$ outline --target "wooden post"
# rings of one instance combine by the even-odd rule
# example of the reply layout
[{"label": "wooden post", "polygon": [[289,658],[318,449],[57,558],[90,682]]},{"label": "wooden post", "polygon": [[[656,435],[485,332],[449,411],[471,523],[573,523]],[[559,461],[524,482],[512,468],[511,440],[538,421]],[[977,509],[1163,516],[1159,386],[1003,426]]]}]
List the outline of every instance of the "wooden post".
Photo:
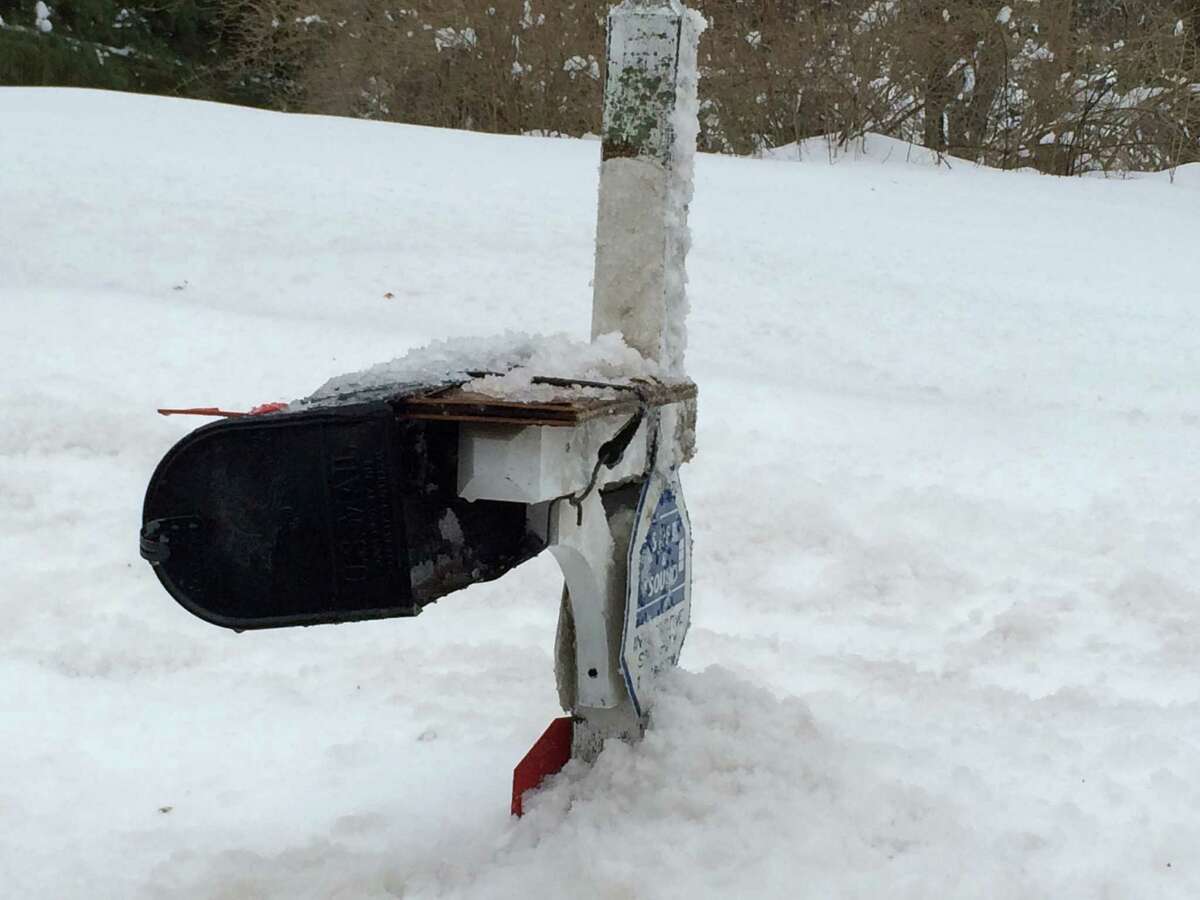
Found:
[{"label": "wooden post", "polygon": [[690,241],[686,218],[692,191],[692,170],[698,129],[696,55],[704,19],[675,0],[626,0],[609,12],[602,151],[593,306],[592,337],[615,331],[645,356],[661,363],[668,374],[682,375],[686,336],[684,323],[687,311],[685,259]]}]

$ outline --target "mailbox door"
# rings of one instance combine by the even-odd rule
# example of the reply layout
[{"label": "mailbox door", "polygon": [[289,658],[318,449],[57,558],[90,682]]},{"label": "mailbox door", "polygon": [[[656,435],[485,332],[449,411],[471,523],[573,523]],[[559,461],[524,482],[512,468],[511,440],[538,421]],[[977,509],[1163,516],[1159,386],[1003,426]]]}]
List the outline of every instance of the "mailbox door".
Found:
[{"label": "mailbox door", "polygon": [[416,615],[425,604],[469,584],[494,578],[543,549],[545,543],[526,528],[526,507],[518,503],[466,502],[456,496],[457,424],[404,420],[387,401],[235,419],[202,427],[180,441],[162,460],[148,487],[143,511],[142,552],[167,590],[191,613],[216,624],[240,630]]}]

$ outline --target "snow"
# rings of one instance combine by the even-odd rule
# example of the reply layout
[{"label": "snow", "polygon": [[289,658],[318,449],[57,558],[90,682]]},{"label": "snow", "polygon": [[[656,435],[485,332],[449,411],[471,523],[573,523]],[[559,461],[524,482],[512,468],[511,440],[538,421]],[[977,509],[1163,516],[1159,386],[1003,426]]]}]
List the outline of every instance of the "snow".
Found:
[{"label": "snow", "polygon": [[35,24],[37,29],[43,33],[50,33],[53,29],[53,25],[50,19],[51,12],[43,0],[39,0],[35,5]]},{"label": "snow", "polygon": [[477,35],[474,29],[469,27],[459,30],[452,27],[445,27],[434,30],[434,43],[439,52],[448,49],[469,49],[477,45]]},{"label": "snow", "polygon": [[468,341],[514,331],[587,336],[599,149],[594,142],[489,136],[87,91],[0,88],[1,307],[0,548],[0,875],[6,896],[63,898],[719,897],[1194,898],[1199,892],[1200,752],[1200,549],[1194,449],[1200,434],[1196,229],[1200,221],[1200,166],[1131,179],[1066,179],[934,163],[875,139],[835,161],[816,148],[798,164],[700,155],[692,211],[688,371],[700,387],[697,458],[682,469],[696,540],[693,622],[679,675],[665,689],[644,743],[609,746],[591,771],[571,767],[512,821],[507,814],[510,769],[557,712],[551,655],[562,580],[548,555],[407,620],[236,635],[193,619],[164,593],[136,550],[142,491],[159,457],[195,423],[153,414],[164,403],[249,408],[425,346],[465,360]]},{"label": "snow", "polygon": [[962,81],[959,96],[960,100],[965,95],[974,91],[977,83],[974,67],[965,60],[961,60]]},{"label": "snow", "polygon": [[589,54],[587,58],[577,55],[570,58],[563,63],[563,71],[567,73],[573,78],[580,73],[586,73],[594,80],[599,80],[601,76],[599,61],[593,56]]},{"label": "snow", "polygon": [[696,10],[684,9],[678,49],[675,107],[672,114],[671,126],[674,142],[672,161],[676,171],[668,181],[668,201],[666,205],[668,237],[668,256],[666,269],[667,331],[665,343],[668,353],[664,360],[670,372],[681,374],[685,371],[684,359],[688,343],[687,319],[691,311],[687,288],[688,279],[686,260],[691,247],[692,237],[688,222],[688,211],[694,195],[694,162],[699,130],[699,75],[697,55],[699,41],[708,25],[707,20]]},{"label": "snow", "polygon": [[532,383],[538,377],[628,385],[636,378],[657,378],[663,374],[660,366],[626,345],[619,334],[600,335],[594,342],[572,338],[566,334],[540,335],[512,331],[495,336],[437,339],[398,358],[330,379],[309,397],[294,402],[296,408],[335,399],[344,394],[385,387],[463,382],[466,390],[509,399],[550,400],[562,392],[549,386]]},{"label": "snow", "polygon": [[464,535],[459,521],[453,510],[447,509],[444,516],[438,522],[439,531],[443,539],[451,544],[458,545],[462,545],[464,541]]},{"label": "snow", "polygon": [[836,164],[842,162],[867,162],[881,165],[894,164],[907,168],[913,165],[939,165],[945,160],[935,151],[893,137],[869,133],[840,145],[834,136],[816,137],[764,150],[760,155],[763,159],[782,162],[813,161]]}]

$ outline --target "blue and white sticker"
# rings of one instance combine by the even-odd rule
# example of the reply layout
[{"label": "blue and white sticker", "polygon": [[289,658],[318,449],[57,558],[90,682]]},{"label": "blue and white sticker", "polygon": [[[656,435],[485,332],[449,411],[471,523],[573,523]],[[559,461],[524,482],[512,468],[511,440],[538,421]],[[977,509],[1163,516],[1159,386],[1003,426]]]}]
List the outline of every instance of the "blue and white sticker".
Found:
[{"label": "blue and white sticker", "polygon": [[621,665],[625,681],[639,715],[646,713],[653,701],[654,683],[662,672],[677,665],[690,620],[691,582],[691,529],[677,473],[664,474],[656,471],[645,482],[638,506],[630,548],[624,634],[622,640]]}]

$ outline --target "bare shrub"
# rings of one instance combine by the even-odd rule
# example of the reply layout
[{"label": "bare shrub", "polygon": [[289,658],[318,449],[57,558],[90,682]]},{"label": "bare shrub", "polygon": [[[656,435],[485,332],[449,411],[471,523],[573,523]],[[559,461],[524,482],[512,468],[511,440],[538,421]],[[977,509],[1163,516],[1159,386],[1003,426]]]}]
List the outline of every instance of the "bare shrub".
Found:
[{"label": "bare shrub", "polygon": [[[712,24],[702,43],[701,147],[706,150],[744,154],[824,134],[840,145],[873,131],[917,143],[943,153],[1005,168],[1028,166],[1060,174],[1169,167],[1200,158],[1200,0],[694,0]],[[364,0],[221,0],[240,76],[270,86],[279,107],[507,133],[576,134],[598,131],[606,2],[592,0],[409,0],[400,7]]]}]

